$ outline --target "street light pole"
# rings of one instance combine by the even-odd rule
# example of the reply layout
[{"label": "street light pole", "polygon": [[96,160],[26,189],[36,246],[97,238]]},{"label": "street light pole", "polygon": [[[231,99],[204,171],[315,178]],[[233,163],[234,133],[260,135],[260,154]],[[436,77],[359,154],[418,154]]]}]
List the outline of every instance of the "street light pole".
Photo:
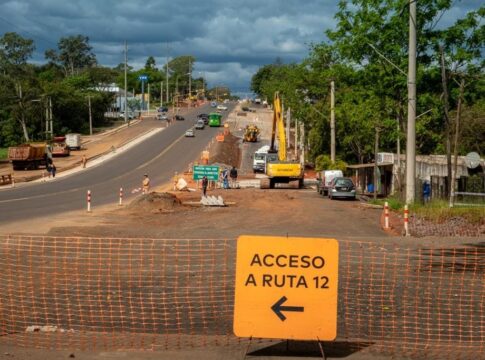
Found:
[{"label": "street light pole", "polygon": [[124,74],[124,119],[125,125],[128,121],[127,100],[127,41],[125,41],[125,55]]}]

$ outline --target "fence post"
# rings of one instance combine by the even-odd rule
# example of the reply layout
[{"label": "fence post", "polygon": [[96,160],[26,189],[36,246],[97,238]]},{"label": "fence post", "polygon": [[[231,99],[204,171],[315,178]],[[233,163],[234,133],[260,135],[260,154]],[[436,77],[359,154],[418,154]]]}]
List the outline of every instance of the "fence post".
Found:
[{"label": "fence post", "polygon": [[120,187],[119,194],[119,206],[122,206],[123,193],[123,189],[124,188]]},{"label": "fence post", "polygon": [[405,236],[410,236],[409,229],[409,212],[407,203],[404,207],[404,222]]},{"label": "fence post", "polygon": [[87,192],[87,212],[91,212],[91,192],[89,189]]},{"label": "fence post", "polygon": [[384,227],[385,229],[389,229],[389,209],[388,202],[385,202],[384,209],[384,217],[385,215]]}]

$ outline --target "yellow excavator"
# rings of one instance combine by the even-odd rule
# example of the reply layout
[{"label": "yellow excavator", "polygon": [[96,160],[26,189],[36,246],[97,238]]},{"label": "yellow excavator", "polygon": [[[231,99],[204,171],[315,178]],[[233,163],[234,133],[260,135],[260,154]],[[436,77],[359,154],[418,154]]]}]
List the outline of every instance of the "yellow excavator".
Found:
[{"label": "yellow excavator", "polygon": [[[276,92],[274,97],[273,110],[273,117],[272,132],[270,148],[266,157],[266,172],[267,178],[261,179],[260,184],[260,189],[274,189],[276,184],[288,184],[290,188],[298,189],[303,187],[304,173],[302,163],[295,161],[290,161],[287,159],[286,144],[286,135],[283,120],[281,104],[278,92]],[[278,136],[278,148],[275,147],[275,142],[276,132]]]}]

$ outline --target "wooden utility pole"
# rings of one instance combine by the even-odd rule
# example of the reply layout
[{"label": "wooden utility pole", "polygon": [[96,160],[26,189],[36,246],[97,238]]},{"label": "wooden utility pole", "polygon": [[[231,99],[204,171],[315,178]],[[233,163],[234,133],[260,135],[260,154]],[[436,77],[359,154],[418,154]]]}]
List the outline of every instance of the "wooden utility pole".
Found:
[{"label": "wooden utility pole", "polygon": [[164,106],[163,105],[163,81],[161,81],[160,92],[160,107]]},{"label": "wooden utility pole", "polygon": [[335,85],[334,81],[331,81],[331,117],[330,121],[331,139],[331,152],[330,150],[331,158],[331,162],[335,164],[336,158],[335,149],[336,145],[335,132]]},{"label": "wooden utility pole", "polygon": [[289,149],[290,145],[290,134],[291,116],[291,108],[288,108],[286,116],[286,137],[288,141],[287,142],[287,149]]},{"label": "wooden utility pole", "polygon": [[295,119],[295,139],[294,143],[295,149],[294,148],[295,159],[297,159],[298,155],[298,119]]}]

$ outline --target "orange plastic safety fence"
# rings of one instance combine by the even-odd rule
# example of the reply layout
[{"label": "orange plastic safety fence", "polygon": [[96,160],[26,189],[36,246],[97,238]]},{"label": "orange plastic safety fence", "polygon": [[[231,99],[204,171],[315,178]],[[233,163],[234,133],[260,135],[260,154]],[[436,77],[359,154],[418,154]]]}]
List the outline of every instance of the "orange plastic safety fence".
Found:
[{"label": "orange plastic safety fence", "polygon": [[[235,239],[202,240],[198,239],[159,240],[153,239],[71,238],[0,236],[0,343],[31,347],[97,349],[173,349],[185,347],[246,346],[247,339],[236,339],[232,333],[236,244]],[[378,242],[340,241],[338,323],[338,338],[334,344],[345,343],[346,349],[395,354],[421,354],[442,359],[479,358],[485,350],[484,280],[485,264],[485,250],[483,244],[451,247],[401,247]]]}]

